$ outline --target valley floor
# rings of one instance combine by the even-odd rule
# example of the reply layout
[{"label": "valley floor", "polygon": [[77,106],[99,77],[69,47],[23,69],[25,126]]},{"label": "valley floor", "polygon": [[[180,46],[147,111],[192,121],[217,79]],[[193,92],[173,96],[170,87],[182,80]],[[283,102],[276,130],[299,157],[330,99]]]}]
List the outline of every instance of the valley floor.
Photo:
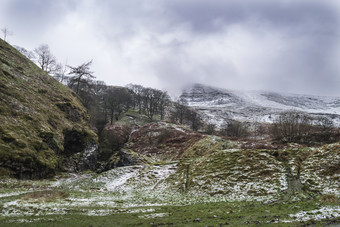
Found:
[{"label": "valley floor", "polygon": [[28,180],[2,179],[0,183],[0,226],[69,226],[180,226],[240,226],[277,225],[281,226],[320,225],[334,225],[340,222],[340,203],[331,201],[320,201],[319,197],[305,197],[301,195],[286,200],[272,195],[264,196],[252,195],[248,197],[243,196],[237,197],[233,194],[246,194],[242,191],[231,193],[235,196],[218,194],[211,195],[197,191],[183,191],[172,188],[168,180],[179,168],[179,162],[173,162],[168,164],[154,165],[141,165],[117,168],[101,174],[87,173],[79,175],[72,174],[51,180],[32,181]]}]

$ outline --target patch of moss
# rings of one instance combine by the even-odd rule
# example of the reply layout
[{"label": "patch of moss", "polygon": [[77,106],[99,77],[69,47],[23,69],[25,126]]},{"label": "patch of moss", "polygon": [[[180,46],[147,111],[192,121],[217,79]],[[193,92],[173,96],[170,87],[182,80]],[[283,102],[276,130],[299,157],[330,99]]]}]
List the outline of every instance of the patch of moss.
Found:
[{"label": "patch of moss", "polygon": [[13,174],[11,170],[10,172],[10,170],[6,168],[0,167],[0,176],[3,177],[11,177]]}]

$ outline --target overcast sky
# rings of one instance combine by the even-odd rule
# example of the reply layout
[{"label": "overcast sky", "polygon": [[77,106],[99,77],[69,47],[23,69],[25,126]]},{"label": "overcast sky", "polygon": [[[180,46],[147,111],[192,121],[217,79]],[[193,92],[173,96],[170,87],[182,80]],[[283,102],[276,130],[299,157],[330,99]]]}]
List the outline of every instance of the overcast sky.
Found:
[{"label": "overcast sky", "polygon": [[61,63],[67,61],[69,65],[77,66],[93,58],[93,70],[97,79],[111,85],[140,84],[173,92],[191,83],[201,83],[229,89],[264,90],[321,95],[340,95],[340,1],[336,0],[96,0],[0,0],[0,28],[8,27],[15,35],[7,37],[10,43],[32,50],[41,44],[48,44],[52,52]]}]

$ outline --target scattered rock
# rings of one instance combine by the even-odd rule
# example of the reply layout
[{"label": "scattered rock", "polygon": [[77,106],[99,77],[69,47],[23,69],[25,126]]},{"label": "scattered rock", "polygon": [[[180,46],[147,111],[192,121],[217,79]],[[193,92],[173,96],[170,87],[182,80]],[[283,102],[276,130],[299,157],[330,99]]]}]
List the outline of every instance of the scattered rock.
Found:
[{"label": "scattered rock", "polygon": [[192,221],[196,223],[201,222],[201,220],[202,219],[198,218]]}]

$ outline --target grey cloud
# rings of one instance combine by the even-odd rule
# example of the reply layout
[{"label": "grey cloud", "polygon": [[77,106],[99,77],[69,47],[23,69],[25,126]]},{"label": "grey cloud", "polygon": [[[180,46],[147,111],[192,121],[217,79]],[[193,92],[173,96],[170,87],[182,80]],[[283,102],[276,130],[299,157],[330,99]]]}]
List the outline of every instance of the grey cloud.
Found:
[{"label": "grey cloud", "polygon": [[216,86],[227,86],[230,82],[230,84],[241,83],[236,76],[237,72],[235,72],[233,66],[229,64],[223,63],[215,59],[211,59],[203,58],[204,63],[198,64],[194,62],[183,61],[179,58],[175,56],[163,59],[156,63],[154,67],[155,72],[158,76],[158,78],[162,87],[169,89],[172,93],[176,93],[180,92],[182,88],[191,84],[195,83],[199,83],[208,84]]},{"label": "grey cloud", "polygon": [[252,0],[230,0],[226,1],[218,0],[189,0],[185,1],[177,0],[171,1],[163,1],[165,10],[169,10],[179,23],[187,22],[191,24],[195,31],[208,33],[216,31],[231,24],[244,23],[254,23],[254,25],[265,26],[271,28],[295,30],[302,30],[311,29],[311,26],[317,26],[315,29],[326,32],[333,29],[333,25],[338,23],[337,17],[338,12],[334,8],[333,4],[328,4],[323,1],[308,1],[304,0],[298,1],[288,1],[280,0],[276,1],[260,0],[256,1]]},{"label": "grey cloud", "polygon": [[[94,66],[99,65],[97,78],[111,84],[135,83],[126,79],[142,81],[143,85],[175,90],[188,84],[197,82],[228,88],[238,88],[288,91],[296,93],[340,94],[336,86],[340,72],[340,67],[335,62],[340,45],[339,36],[339,7],[335,1],[311,0],[181,0],[89,0],[85,1],[75,0],[8,0],[5,9],[0,9],[0,19],[6,18],[13,23],[9,27],[16,33],[20,32],[22,39],[43,43],[54,43],[61,46],[50,47],[64,53],[60,59],[95,55]],[[51,33],[50,40],[39,40],[42,34]],[[73,54],[62,48],[66,44],[77,52]],[[65,17],[73,15],[64,30]],[[77,45],[69,44],[70,40],[80,40]],[[76,26],[82,24],[74,33],[72,26]],[[88,46],[80,48],[79,44]],[[104,63],[116,62],[114,65]],[[58,25],[59,31],[53,28]],[[96,61],[106,62],[101,64]],[[74,36],[69,38],[70,33]]]},{"label": "grey cloud", "polygon": [[[329,64],[334,56],[333,53],[338,44],[339,26],[338,12],[334,5],[319,1],[301,1],[297,2],[277,1],[223,1],[213,0],[211,1],[184,1],[166,1],[167,10],[173,11],[173,16],[177,18],[177,23],[189,23],[195,33],[207,35],[228,31],[228,27],[236,24],[241,26],[245,29],[251,29],[282,34],[282,42],[286,45],[285,52],[281,53],[279,58],[271,61],[272,65],[267,65],[267,69],[264,76],[258,78],[261,83],[261,88],[295,92],[321,93],[323,92],[329,94],[336,92],[335,79],[340,71]],[[227,75],[228,69],[217,58],[215,62],[211,62],[211,68],[219,68],[225,70]],[[229,85],[235,86],[239,86],[241,78],[229,80]],[[228,85],[224,76],[219,76],[215,74],[217,81]],[[252,72],[245,76],[249,78],[248,83],[257,80],[252,78]],[[204,80],[209,84],[215,83],[210,80]],[[259,46],[266,46],[266,43],[258,43]],[[202,68],[201,64],[198,68]],[[249,52],[254,51],[250,49]],[[243,86],[249,88],[250,86]]]},{"label": "grey cloud", "polygon": [[21,0],[10,0],[5,11],[1,11],[3,12],[7,18],[12,18],[12,22],[17,29],[20,29],[20,33],[25,33],[28,37],[37,38],[47,30],[51,29],[63,17],[70,11],[76,9],[75,0],[58,1],[52,0],[37,0],[33,1]]}]

